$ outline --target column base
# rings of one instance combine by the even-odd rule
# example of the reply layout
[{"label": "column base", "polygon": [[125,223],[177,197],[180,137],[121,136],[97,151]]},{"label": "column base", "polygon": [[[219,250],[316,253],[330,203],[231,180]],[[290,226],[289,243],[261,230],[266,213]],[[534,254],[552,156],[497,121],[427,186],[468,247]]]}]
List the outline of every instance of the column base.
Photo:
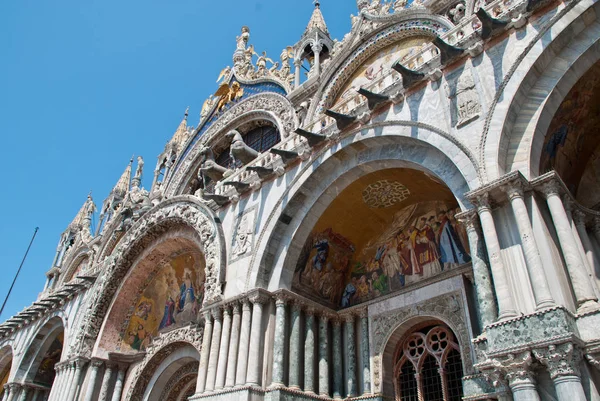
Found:
[{"label": "column base", "polygon": [[540,311],[546,309],[552,308],[558,305],[552,300],[545,300],[547,301],[543,301],[538,305],[536,307],[536,311]]},{"label": "column base", "polygon": [[589,301],[585,301],[578,307],[577,312],[577,314],[583,314],[600,310],[600,304],[596,301],[598,300],[587,300]]}]

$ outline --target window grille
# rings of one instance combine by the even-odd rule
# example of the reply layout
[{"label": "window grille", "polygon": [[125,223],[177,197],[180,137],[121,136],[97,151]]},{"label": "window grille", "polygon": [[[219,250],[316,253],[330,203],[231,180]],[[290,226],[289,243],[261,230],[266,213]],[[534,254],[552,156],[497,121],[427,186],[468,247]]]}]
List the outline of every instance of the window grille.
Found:
[{"label": "window grille", "polygon": [[461,358],[458,345],[452,333],[447,327],[439,325],[428,327],[412,333],[400,344],[396,352],[395,379],[396,401],[416,401],[420,400],[433,401],[460,401],[463,395],[462,386],[462,378],[463,374]]},{"label": "window grille", "polygon": [[[276,127],[270,126],[262,126],[253,129],[242,135],[244,142],[250,147],[260,153],[265,152],[275,145],[280,142],[281,139],[279,131]],[[218,164],[227,168],[239,168],[243,165],[238,161],[235,166],[231,157],[230,156],[230,149],[228,147],[218,155],[215,160]]]}]

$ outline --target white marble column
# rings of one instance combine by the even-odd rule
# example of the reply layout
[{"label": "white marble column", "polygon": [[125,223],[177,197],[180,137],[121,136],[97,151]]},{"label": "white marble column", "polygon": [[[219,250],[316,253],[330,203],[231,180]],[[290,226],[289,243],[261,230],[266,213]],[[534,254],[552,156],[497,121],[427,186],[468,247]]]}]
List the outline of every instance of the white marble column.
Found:
[{"label": "white marble column", "polygon": [[570,343],[564,343],[557,345],[551,345],[545,348],[532,350],[536,359],[542,363],[547,369],[554,384],[557,396],[559,401],[586,401],[586,396],[580,378],[579,365],[581,361],[581,352]]},{"label": "white marble column", "polygon": [[92,401],[92,399],[94,392],[98,375],[98,369],[103,366],[103,361],[95,359],[91,361],[90,370],[90,374],[85,395],[84,397],[84,401]]},{"label": "white marble column", "polygon": [[261,365],[262,360],[261,347],[263,341],[262,318],[264,305],[269,302],[269,298],[263,294],[258,293],[253,295],[249,298],[253,304],[252,319],[248,357],[248,367],[246,384],[252,386],[258,386],[261,384],[262,372]]},{"label": "white marble column", "polygon": [[77,394],[80,383],[81,376],[83,367],[88,362],[82,359],[77,359],[74,361],[75,367],[75,371],[72,382],[70,383],[68,395],[66,401],[74,401]]},{"label": "white marble column", "polygon": [[117,376],[113,393],[113,396],[111,401],[120,401],[122,393],[124,382],[126,367],[124,366],[119,366]]},{"label": "white marble column", "polygon": [[215,308],[212,310],[213,322],[213,330],[212,339],[210,347],[210,353],[207,372],[206,387],[206,391],[210,391],[214,390],[217,370],[217,366],[219,354],[219,349],[221,337],[222,325],[222,316],[220,308]]},{"label": "white marble column", "polygon": [[310,393],[315,393],[314,381],[315,371],[314,373],[315,363],[315,345],[314,322],[314,317],[315,309],[310,307],[306,309],[305,318],[304,354],[304,391]]},{"label": "white marble column", "polygon": [[232,317],[231,312],[231,308],[227,305],[223,307],[223,324],[220,343],[219,358],[218,356],[217,375],[215,389],[221,389],[225,386],[225,382],[227,365],[229,345],[231,330]]},{"label": "white marble column", "polygon": [[288,387],[295,389],[300,389],[301,363],[300,359],[302,354],[301,349],[302,345],[301,336],[301,311],[302,305],[296,300],[292,302],[290,337],[289,354],[289,380]]},{"label": "white marble column", "polygon": [[242,386],[246,384],[248,361],[248,357],[250,336],[251,314],[251,307],[248,299],[244,299],[242,307],[242,320],[240,334],[240,341],[236,375],[236,386]]},{"label": "white marble column", "polygon": [[19,399],[19,401],[26,401],[30,392],[31,388],[30,387],[26,385],[22,385],[21,388],[21,393]]},{"label": "white marble column", "polygon": [[584,213],[580,210],[574,210],[572,213],[577,232],[582,244],[583,249],[588,263],[590,268],[592,283],[596,280],[594,277],[600,273],[600,265],[595,253],[592,242],[586,228],[586,217]]},{"label": "white marble column", "polygon": [[111,362],[107,362],[103,376],[99,398],[99,401],[108,401],[110,381],[111,380],[114,366]]},{"label": "white marble column", "polygon": [[478,197],[477,202],[478,206],[477,208],[488,252],[499,311],[499,319],[505,319],[517,316],[513,297],[508,280],[506,268],[501,255],[501,249],[496,230],[494,220],[488,198],[488,193]]},{"label": "white marble column", "polygon": [[240,304],[237,302],[233,304],[233,313],[231,335],[229,346],[226,378],[225,387],[230,388],[235,385],[235,380],[239,345],[240,337],[241,317]]},{"label": "white marble column", "polygon": [[210,311],[205,311],[203,317],[204,315],[204,332],[199,365],[199,369],[196,388],[196,393],[200,394],[204,392],[206,387],[207,370],[208,366],[210,351],[210,346],[212,337],[213,327],[212,316]]},{"label": "white marble column", "polygon": [[275,328],[273,348],[273,361],[272,380],[271,387],[280,386],[284,385],[284,360],[286,328],[286,304],[288,300],[288,296],[279,292],[276,296],[276,309]]},{"label": "white marble column", "polygon": [[333,320],[333,364],[334,368],[333,375],[333,399],[342,399],[343,378],[342,371],[343,367],[342,354],[343,356],[342,344],[342,340],[341,319],[336,316]]},{"label": "white marble column", "polygon": [[70,385],[73,381],[74,374],[75,370],[75,366],[73,361],[67,361],[66,364],[64,378],[62,382],[58,392],[55,398],[56,401],[67,401]]},{"label": "white marble column", "polygon": [[301,76],[302,60],[300,59],[296,59],[298,60],[294,60],[294,64],[295,68],[294,72],[295,76],[295,88],[299,87],[300,86]]},{"label": "white marble column", "polygon": [[528,211],[524,201],[524,193],[521,183],[515,182],[503,188],[508,196],[510,201],[521,240],[521,244],[525,258],[530,283],[533,291],[536,308],[537,310],[555,306],[555,303],[550,291],[537,244],[534,237],[533,229],[531,225]]},{"label": "white marble column", "polygon": [[503,365],[505,372],[505,377],[512,392],[514,401],[542,401],[537,391],[534,375],[531,369],[532,358],[529,350],[520,354],[517,354],[516,357],[503,361]]},{"label": "white marble column", "polygon": [[459,218],[466,228],[469,242],[470,252],[477,305],[482,330],[486,326],[496,321],[497,317],[497,309],[489,267],[486,258],[483,239],[481,235],[476,212],[472,210],[461,215]]},{"label": "white marble column", "polygon": [[319,76],[320,74],[320,54],[323,48],[323,44],[318,43],[311,45],[311,50],[313,51],[314,57],[313,68],[315,69],[312,72],[311,76]]},{"label": "white marble column", "polygon": [[571,229],[571,226],[560,196],[560,187],[556,181],[552,181],[542,185],[541,189],[545,196],[554,224],[570,278],[573,290],[574,291],[579,312],[584,312],[589,310],[593,310],[598,308],[597,298],[594,293],[590,278],[587,272]]},{"label": "white marble column", "polygon": [[318,365],[319,385],[319,395],[329,397],[330,393],[329,384],[329,352],[328,329],[329,314],[323,313],[319,319],[319,361]]},{"label": "white marble column", "polygon": [[346,347],[348,364],[346,367],[346,397],[353,397],[357,395],[356,357],[356,346],[354,328],[355,319],[354,315],[349,314],[344,317],[345,321],[344,329],[346,338]]},{"label": "white marble column", "polygon": [[17,401],[17,398],[18,392],[21,387],[21,385],[17,383],[8,383],[7,385],[9,389],[9,391],[7,401]]},{"label": "white marble column", "polygon": [[[48,399],[48,401],[52,401],[53,397],[57,390],[62,373],[62,366],[60,363],[56,363],[54,367],[56,373],[51,387]],[[4,398],[2,401],[6,401]]]},{"label": "white marble column", "polygon": [[360,318],[361,339],[360,342],[362,362],[363,388],[363,395],[371,394],[371,384],[370,361],[369,336],[368,320],[367,307],[362,312]]},{"label": "white marble column", "polygon": [[10,389],[9,388],[8,384],[4,384],[3,389],[3,393],[2,400],[0,401],[7,401],[9,394]]}]

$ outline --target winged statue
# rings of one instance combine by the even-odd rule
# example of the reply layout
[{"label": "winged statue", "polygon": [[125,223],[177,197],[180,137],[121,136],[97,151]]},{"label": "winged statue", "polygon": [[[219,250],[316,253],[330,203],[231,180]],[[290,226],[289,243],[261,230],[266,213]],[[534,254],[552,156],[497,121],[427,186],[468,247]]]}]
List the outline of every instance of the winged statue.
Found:
[{"label": "winged statue", "polygon": [[230,87],[228,83],[222,83],[217,90],[214,95],[215,98],[219,98],[217,105],[217,110],[220,111],[229,103],[239,99],[243,96],[244,90],[236,80],[231,85]]},{"label": "winged statue", "polygon": [[220,73],[216,82],[218,83],[222,80],[226,78],[231,72],[231,67],[227,66],[227,67],[223,69]]}]

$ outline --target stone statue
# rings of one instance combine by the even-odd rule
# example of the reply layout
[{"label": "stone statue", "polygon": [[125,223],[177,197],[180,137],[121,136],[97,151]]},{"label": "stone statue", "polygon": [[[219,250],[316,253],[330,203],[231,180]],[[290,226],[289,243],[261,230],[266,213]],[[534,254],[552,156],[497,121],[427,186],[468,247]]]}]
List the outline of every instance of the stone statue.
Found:
[{"label": "stone statue", "polygon": [[393,6],[394,12],[397,12],[405,8],[407,4],[407,0],[396,0],[395,2],[394,0]]},{"label": "stone statue", "polygon": [[278,64],[274,63],[272,59],[268,58],[265,51],[264,50],[260,56],[259,55],[256,64],[257,68],[256,71],[256,75],[257,77],[261,77],[265,76],[270,72],[267,68],[267,62],[271,63],[272,64],[277,68]]},{"label": "stone statue", "polygon": [[212,93],[204,103],[201,110],[200,117],[201,121],[205,119],[207,117],[211,110],[215,102],[214,96]]},{"label": "stone statue", "polygon": [[212,149],[208,147],[204,147],[200,152],[202,159],[201,165],[198,171],[198,178],[203,184],[205,189],[209,182],[208,178],[209,179],[216,182],[222,179],[227,170],[228,169],[216,163]]},{"label": "stone statue", "polygon": [[141,178],[143,170],[144,165],[144,161],[142,156],[138,156],[137,161],[137,169],[136,167],[135,177]]},{"label": "stone statue", "polygon": [[247,26],[243,26],[241,30],[241,35],[236,37],[237,47],[237,49],[241,50],[245,50],[250,36],[250,31],[248,27]]},{"label": "stone statue", "polygon": [[245,144],[241,135],[237,130],[233,130],[226,134],[227,138],[232,140],[230,148],[230,154],[232,158],[236,161],[240,161],[244,165],[252,161],[258,156],[258,152]]}]

